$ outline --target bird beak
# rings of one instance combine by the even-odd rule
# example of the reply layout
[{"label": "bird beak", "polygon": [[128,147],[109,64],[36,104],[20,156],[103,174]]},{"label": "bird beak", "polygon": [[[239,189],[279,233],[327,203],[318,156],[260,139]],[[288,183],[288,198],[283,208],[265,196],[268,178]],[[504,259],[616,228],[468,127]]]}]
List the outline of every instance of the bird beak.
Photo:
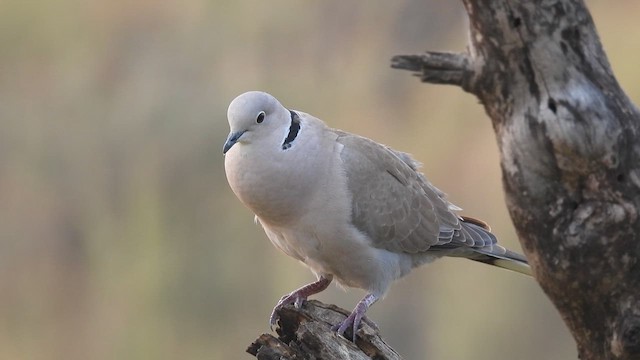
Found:
[{"label": "bird beak", "polygon": [[229,134],[227,139],[223,147],[223,154],[227,154],[226,153],[240,138],[244,133],[246,131],[240,131],[238,132],[232,132]]}]

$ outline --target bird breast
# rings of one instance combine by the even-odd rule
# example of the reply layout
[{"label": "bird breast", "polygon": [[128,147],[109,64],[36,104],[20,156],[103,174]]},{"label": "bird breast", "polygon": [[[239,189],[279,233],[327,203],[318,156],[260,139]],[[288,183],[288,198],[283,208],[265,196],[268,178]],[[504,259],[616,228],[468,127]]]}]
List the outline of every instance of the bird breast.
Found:
[{"label": "bird breast", "polygon": [[227,154],[225,160],[225,168],[229,184],[236,196],[262,220],[274,225],[284,226],[308,211],[309,204],[318,190],[325,187],[320,185],[328,174],[330,163],[330,156],[320,156],[319,151],[331,151],[331,148],[322,148],[322,139],[308,139],[300,138],[293,146],[285,150],[280,147],[272,148],[259,147],[257,143],[247,144],[237,144]]}]

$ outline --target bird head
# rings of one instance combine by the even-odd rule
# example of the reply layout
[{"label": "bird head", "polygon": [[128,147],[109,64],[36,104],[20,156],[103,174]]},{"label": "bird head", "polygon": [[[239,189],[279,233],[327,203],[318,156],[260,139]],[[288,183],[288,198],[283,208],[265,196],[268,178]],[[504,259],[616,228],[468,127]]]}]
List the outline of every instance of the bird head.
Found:
[{"label": "bird head", "polygon": [[230,127],[230,132],[224,145],[223,150],[225,154],[236,144],[248,144],[255,141],[260,140],[268,141],[273,138],[273,141],[280,141],[286,135],[289,124],[290,111],[283,107],[276,98],[267,93],[258,91],[251,91],[242,94],[237,97],[230,103],[227,114]]}]

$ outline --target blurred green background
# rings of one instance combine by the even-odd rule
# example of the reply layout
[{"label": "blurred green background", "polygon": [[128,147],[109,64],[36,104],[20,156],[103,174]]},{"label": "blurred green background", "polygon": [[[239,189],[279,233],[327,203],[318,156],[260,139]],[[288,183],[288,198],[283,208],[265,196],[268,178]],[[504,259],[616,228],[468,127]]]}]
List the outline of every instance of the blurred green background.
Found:
[{"label": "blurred green background", "polygon": [[[250,359],[243,351],[260,333],[268,331],[268,315],[280,296],[313,279],[309,271],[271,246],[250,212],[239,203],[226,184],[221,147],[228,130],[225,107],[240,92],[257,89],[269,91],[289,107],[312,113],[336,127],[361,134],[417,156],[429,178],[468,214],[488,221],[506,246],[520,250],[504,204],[495,141],[490,122],[475,98],[454,87],[423,85],[406,72],[389,69],[391,55],[433,50],[462,50],[466,43],[466,19],[458,1],[264,1],[184,0],[86,1],[4,0],[0,8],[0,359]],[[557,313],[532,279],[468,261],[450,258],[421,269],[394,285],[389,295],[368,312],[391,345],[408,359],[575,359],[574,344]],[[632,99],[640,99],[640,28],[635,20],[640,2],[588,1],[616,75]],[[316,298],[351,309],[363,294],[358,290],[343,291],[333,286]]]}]

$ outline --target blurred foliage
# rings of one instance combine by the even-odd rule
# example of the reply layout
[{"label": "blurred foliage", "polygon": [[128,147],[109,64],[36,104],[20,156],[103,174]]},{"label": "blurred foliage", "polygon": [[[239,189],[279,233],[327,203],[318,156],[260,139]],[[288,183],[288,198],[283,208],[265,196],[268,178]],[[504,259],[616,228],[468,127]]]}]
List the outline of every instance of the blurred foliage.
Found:
[{"label": "blurred foliage", "polygon": [[[502,197],[498,156],[490,123],[475,99],[456,88],[421,84],[406,73],[389,69],[390,56],[430,49],[461,50],[465,45],[465,16],[459,2],[417,1],[370,2],[365,0],[308,2],[289,0],[258,1],[198,0],[77,1],[7,0],[0,5],[0,314],[0,359],[215,359],[248,358],[243,349],[267,327],[268,314],[280,296],[313,278],[306,269],[275,250],[228,188],[224,174],[221,147],[227,132],[226,105],[239,93],[254,89],[268,90],[290,107],[307,111],[342,129],[356,132],[411,153],[425,163],[424,173],[470,214],[489,221],[506,246],[519,249]],[[565,359],[575,357],[574,344],[558,315],[534,281],[518,275],[455,259],[442,261],[415,272],[394,286],[387,298],[369,312],[393,347],[409,359]],[[588,1],[617,76],[632,99],[639,99],[640,30],[633,20],[640,7],[636,1]],[[346,293],[333,287],[317,297],[350,309],[363,293],[354,289]]]}]

